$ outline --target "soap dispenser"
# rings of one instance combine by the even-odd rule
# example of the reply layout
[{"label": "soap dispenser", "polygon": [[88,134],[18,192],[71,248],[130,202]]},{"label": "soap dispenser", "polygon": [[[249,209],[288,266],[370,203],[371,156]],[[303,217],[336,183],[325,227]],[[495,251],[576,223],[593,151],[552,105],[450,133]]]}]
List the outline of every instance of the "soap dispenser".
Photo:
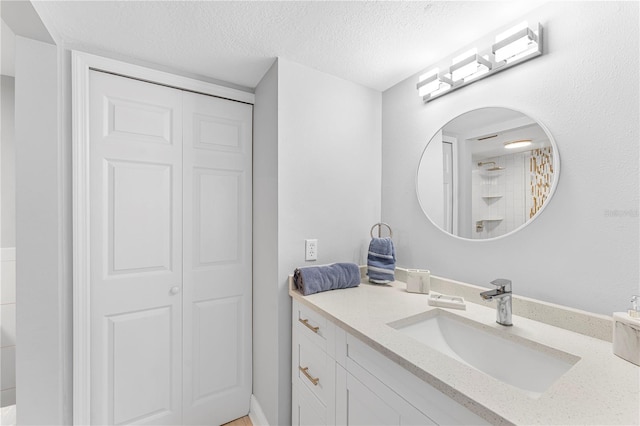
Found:
[{"label": "soap dispenser", "polygon": [[633,318],[640,319],[640,295],[634,295],[631,297],[631,301],[632,307],[628,311],[629,316]]},{"label": "soap dispenser", "polygon": [[640,295],[634,295],[631,299],[632,308],[625,312],[617,312],[613,314],[613,350],[614,354],[636,365],[640,366]]}]

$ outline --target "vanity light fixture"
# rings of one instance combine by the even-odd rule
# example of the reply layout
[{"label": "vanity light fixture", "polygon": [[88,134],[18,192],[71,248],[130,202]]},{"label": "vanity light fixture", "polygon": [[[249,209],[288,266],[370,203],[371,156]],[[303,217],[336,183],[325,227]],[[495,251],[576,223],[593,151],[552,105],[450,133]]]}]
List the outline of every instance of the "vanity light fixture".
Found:
[{"label": "vanity light fixture", "polygon": [[472,79],[477,78],[491,70],[492,64],[485,58],[477,54],[477,50],[475,48],[453,59],[453,64],[449,69],[451,73],[451,77],[454,82],[457,82],[461,80],[468,81]]},{"label": "vanity light fixture", "polygon": [[542,55],[542,27],[539,23],[531,29],[525,21],[495,36],[495,43],[480,52],[477,47],[467,51],[449,60],[444,61],[444,70],[440,73],[440,67],[432,67],[430,71],[420,76],[417,86],[418,93],[426,103],[436,98],[479,80],[538,56]]},{"label": "vanity light fixture", "polygon": [[514,149],[528,146],[532,144],[532,140],[530,139],[524,139],[520,140],[516,140],[504,143],[504,148],[509,149]]},{"label": "vanity light fixture", "polygon": [[505,61],[509,63],[529,54],[537,51],[539,47],[539,39],[538,34],[528,27],[527,21],[525,21],[502,33],[496,36],[496,43],[491,47],[496,61]]},{"label": "vanity light fixture", "polygon": [[439,70],[440,69],[436,68],[424,74],[420,77],[419,82],[417,86],[420,96],[431,95],[445,92],[451,88],[453,84],[452,80],[442,75],[438,74]]}]

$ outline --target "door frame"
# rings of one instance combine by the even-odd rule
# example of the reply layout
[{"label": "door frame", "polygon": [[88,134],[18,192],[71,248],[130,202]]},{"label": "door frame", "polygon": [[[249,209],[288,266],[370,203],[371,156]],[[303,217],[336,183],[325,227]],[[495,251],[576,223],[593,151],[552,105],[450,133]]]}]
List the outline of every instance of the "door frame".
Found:
[{"label": "door frame", "polygon": [[452,231],[454,235],[458,235],[459,229],[459,219],[458,215],[459,209],[458,197],[459,195],[458,191],[459,183],[459,172],[458,149],[458,139],[452,136],[443,134],[442,138],[443,142],[450,143],[452,146],[452,184],[453,188],[452,195]]},{"label": "door frame", "polygon": [[149,68],[78,51],[72,51],[72,138],[73,252],[73,424],[90,424],[91,383],[90,378],[90,346],[91,310],[90,299],[90,225],[91,213],[89,201],[90,189],[89,172],[89,75],[91,70],[97,70],[170,87],[245,103],[253,105],[256,96],[252,93]]}]

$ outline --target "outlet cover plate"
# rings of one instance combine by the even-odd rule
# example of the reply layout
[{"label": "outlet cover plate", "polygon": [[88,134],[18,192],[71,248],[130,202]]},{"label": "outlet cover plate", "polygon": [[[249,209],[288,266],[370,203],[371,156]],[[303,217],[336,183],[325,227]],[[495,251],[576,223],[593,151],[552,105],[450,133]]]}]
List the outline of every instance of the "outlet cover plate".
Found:
[{"label": "outlet cover plate", "polygon": [[317,254],[318,254],[317,250],[318,240],[316,239],[306,239],[305,242],[305,260],[308,261],[312,261],[317,260]]}]

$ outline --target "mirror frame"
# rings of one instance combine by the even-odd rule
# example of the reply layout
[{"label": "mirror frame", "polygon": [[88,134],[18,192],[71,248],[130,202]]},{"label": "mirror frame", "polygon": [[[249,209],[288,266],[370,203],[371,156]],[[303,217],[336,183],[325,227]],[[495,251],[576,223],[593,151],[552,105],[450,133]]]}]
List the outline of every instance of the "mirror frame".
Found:
[{"label": "mirror frame", "polygon": [[[523,229],[538,218],[554,197],[560,178],[560,153],[554,137],[547,127],[541,122],[527,113],[515,108],[504,106],[489,105],[472,109],[456,115],[441,126],[434,132],[425,146],[419,159],[415,174],[415,190],[419,205],[422,212],[432,225],[444,234],[462,241],[475,242],[492,242],[509,236]],[[494,108],[507,109],[524,115],[529,118],[540,126],[547,136],[552,147],[554,155],[553,156],[554,178],[546,201],[533,217],[529,218],[526,222],[511,231],[495,237],[480,239],[475,239],[463,237],[450,233],[434,222],[428,215],[421,199],[418,184],[420,166],[429,145],[435,136],[454,120],[468,113],[489,108]]]}]

